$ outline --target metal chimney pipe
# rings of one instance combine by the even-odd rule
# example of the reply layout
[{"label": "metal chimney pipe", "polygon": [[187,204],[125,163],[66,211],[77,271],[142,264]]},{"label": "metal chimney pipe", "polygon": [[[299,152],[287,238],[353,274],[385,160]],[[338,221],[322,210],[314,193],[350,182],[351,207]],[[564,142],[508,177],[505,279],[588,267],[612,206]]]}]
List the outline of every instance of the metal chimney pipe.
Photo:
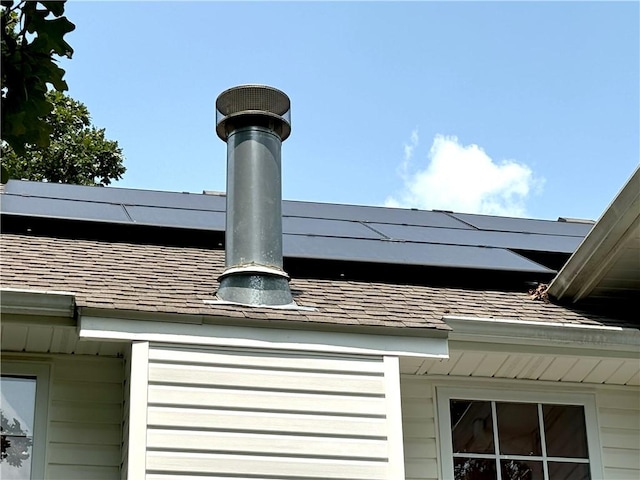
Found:
[{"label": "metal chimney pipe", "polygon": [[240,304],[272,306],[295,305],[289,287],[289,277],[283,269],[282,236],[281,159],[281,143],[290,135],[290,101],[286,94],[272,87],[257,85],[242,85],[228,89],[219,95],[216,102],[216,133],[227,145],[227,186],[225,270],[219,278],[220,284],[217,295],[221,300]]}]

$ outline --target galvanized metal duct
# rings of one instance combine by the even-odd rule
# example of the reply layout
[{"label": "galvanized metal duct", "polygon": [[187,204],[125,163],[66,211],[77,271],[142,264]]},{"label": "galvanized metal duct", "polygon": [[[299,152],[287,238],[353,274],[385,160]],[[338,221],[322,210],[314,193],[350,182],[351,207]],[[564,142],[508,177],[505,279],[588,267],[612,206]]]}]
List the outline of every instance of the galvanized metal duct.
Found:
[{"label": "galvanized metal duct", "polygon": [[289,277],[283,269],[282,238],[281,159],[281,143],[290,135],[290,100],[284,93],[272,87],[257,85],[242,85],[221,92],[216,102],[217,118],[216,133],[227,145],[227,186],[225,270],[219,279],[220,283],[217,295],[221,300],[240,304],[273,306],[294,305],[288,281]]}]

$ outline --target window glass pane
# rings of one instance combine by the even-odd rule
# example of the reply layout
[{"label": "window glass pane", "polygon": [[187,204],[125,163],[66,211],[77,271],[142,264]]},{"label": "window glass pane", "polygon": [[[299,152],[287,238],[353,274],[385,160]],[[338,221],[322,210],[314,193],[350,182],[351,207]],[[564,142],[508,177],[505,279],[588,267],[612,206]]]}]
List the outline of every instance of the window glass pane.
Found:
[{"label": "window glass pane", "polygon": [[515,460],[501,460],[501,468],[502,480],[544,480],[544,476],[542,462]]},{"label": "window glass pane", "polygon": [[583,458],[588,458],[588,453],[584,413],[583,406],[557,405],[543,405],[543,412],[547,453],[548,456]]},{"label": "window glass pane", "polygon": [[492,416],[490,402],[479,401],[451,400],[450,405],[452,433],[453,449],[453,453],[494,453]]},{"label": "window glass pane", "polygon": [[496,413],[497,417],[499,449],[501,454],[524,455],[541,455],[541,451],[538,416],[537,404],[523,403],[496,403]]},{"label": "window glass pane", "polygon": [[472,458],[454,458],[454,480],[494,480],[497,478],[496,473],[495,460]]},{"label": "window glass pane", "polygon": [[581,464],[565,462],[549,462],[548,465],[550,479],[557,480],[590,480],[589,464]]},{"label": "window glass pane", "polygon": [[35,407],[36,381],[32,378],[25,378],[2,376],[0,388],[1,396],[0,412],[1,416],[1,438],[0,477],[4,480],[18,480],[29,479],[31,474],[31,466]]}]

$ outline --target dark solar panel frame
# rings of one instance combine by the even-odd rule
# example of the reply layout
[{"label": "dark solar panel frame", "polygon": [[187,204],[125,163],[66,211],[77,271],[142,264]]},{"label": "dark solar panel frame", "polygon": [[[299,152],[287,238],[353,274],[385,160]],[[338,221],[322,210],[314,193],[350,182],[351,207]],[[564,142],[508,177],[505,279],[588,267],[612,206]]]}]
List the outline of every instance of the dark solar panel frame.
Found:
[{"label": "dark solar panel frame", "polygon": [[553,273],[553,271],[508,250],[499,248],[488,248],[469,246],[383,241],[329,237],[315,237],[284,234],[283,239],[284,255],[288,257],[382,263],[475,269],[498,270],[538,273]]},{"label": "dark solar panel frame", "polygon": [[541,234],[573,236],[584,237],[592,228],[594,224],[584,223],[562,222],[558,221],[494,216],[471,214],[452,213],[451,216],[456,218],[477,229],[489,231],[515,232],[520,233],[524,232]]},{"label": "dark solar panel frame", "polygon": [[521,250],[544,251],[553,251],[565,253],[571,253],[577,248],[583,237],[552,235],[546,235],[531,233],[452,229],[383,224],[374,223],[370,225],[391,239],[415,242],[421,242],[487,247],[497,247]]},{"label": "dark solar panel frame", "polygon": [[[507,249],[558,254],[571,254],[592,226],[585,224],[442,212],[291,201],[283,201],[283,225],[285,253],[291,257],[384,263],[549,273],[553,271]],[[18,181],[12,180],[6,185],[1,204],[3,214],[165,227],[224,232],[226,198],[222,196],[126,189],[109,187],[104,188]]]}]

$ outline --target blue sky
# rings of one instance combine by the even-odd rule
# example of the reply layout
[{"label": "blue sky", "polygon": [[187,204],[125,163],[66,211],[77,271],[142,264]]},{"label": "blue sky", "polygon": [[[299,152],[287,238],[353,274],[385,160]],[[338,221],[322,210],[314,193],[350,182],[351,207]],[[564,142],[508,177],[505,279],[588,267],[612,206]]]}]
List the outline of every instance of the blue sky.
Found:
[{"label": "blue sky", "polygon": [[106,128],[108,137],[118,141],[126,157],[127,172],[115,187],[194,192],[225,190],[226,146],[215,134],[215,99],[225,88],[244,83],[268,84],[283,90],[292,100],[292,135],[282,146],[284,199],[371,205],[384,205],[554,219],[558,216],[597,219],[640,162],[640,2],[88,2],[70,1],[65,12],[77,29],[66,37],[75,50],[73,59],[62,61],[71,96],[87,104],[96,126]]}]

